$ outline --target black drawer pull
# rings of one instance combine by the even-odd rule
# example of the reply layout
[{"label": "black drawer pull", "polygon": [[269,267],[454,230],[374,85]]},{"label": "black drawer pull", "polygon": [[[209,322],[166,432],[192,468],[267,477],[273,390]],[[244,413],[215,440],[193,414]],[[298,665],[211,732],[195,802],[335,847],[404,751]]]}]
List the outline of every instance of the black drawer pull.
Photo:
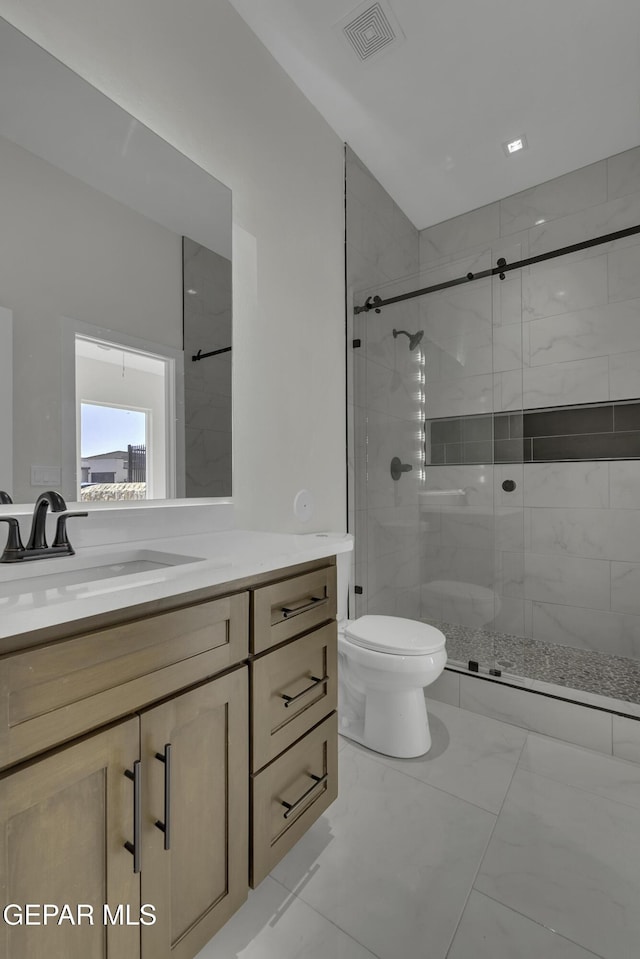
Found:
[{"label": "black drawer pull", "polygon": [[280,802],[287,810],[284,814],[283,818],[286,819],[301,805],[318,786],[326,783],[328,777],[328,773],[325,773],[321,778],[313,774],[309,774],[310,778],[314,780],[313,784],[308,788],[300,798],[291,804],[282,800]]},{"label": "black drawer pull", "polygon": [[296,607],[282,607],[281,610],[285,618],[306,612],[318,606],[327,602],[327,596],[321,597],[312,597],[310,602]]},{"label": "black drawer pull", "polygon": [[156,820],[155,825],[164,835],[164,850],[170,850],[171,822],[171,744],[165,744],[164,753],[156,753],[155,758],[164,764],[164,822]]},{"label": "black drawer pull", "polygon": [[281,694],[281,698],[285,701],[285,708],[289,707],[290,705],[294,703],[316,687],[325,683],[329,680],[329,675],[325,675],[320,678],[314,676],[310,676],[313,681],[310,685],[294,696],[291,696],[287,694]]},{"label": "black drawer pull", "polygon": [[133,805],[134,809],[133,813],[134,835],[133,843],[128,841],[124,843],[124,847],[133,855],[133,870],[135,875],[141,872],[141,854],[140,850],[141,834],[141,785],[140,781],[141,761],[137,759],[133,765],[133,771],[126,769],[124,775],[133,781]]}]

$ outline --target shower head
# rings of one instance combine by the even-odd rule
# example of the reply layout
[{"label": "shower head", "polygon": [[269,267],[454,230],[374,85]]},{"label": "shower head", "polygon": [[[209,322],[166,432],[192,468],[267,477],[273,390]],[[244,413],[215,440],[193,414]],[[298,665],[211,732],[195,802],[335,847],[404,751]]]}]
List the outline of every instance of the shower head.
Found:
[{"label": "shower head", "polygon": [[422,339],[424,334],[423,329],[413,334],[403,330],[399,330],[393,329],[393,335],[395,339],[400,334],[406,335],[409,339],[409,347],[410,351],[414,351]]}]

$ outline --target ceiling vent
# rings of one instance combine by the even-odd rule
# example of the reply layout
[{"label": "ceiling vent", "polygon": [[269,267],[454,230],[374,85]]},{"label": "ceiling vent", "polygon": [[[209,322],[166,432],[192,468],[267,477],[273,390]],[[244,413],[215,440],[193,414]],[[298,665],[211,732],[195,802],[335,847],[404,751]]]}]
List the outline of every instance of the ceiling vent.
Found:
[{"label": "ceiling vent", "polygon": [[343,35],[357,55],[360,61],[365,61],[371,59],[384,50],[388,50],[391,45],[396,45],[405,38],[397,21],[386,2],[365,2],[339,21],[335,26]]}]

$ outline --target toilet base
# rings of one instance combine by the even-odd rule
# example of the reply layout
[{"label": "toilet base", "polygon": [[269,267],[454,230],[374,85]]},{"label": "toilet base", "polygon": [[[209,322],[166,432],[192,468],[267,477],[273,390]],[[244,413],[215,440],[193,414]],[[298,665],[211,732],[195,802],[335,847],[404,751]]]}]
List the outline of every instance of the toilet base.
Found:
[{"label": "toilet base", "polygon": [[347,711],[344,715],[339,714],[339,731],[341,735],[379,753],[396,758],[414,758],[427,754],[432,744],[423,688],[399,691],[379,690],[368,690],[364,705],[364,716]]}]

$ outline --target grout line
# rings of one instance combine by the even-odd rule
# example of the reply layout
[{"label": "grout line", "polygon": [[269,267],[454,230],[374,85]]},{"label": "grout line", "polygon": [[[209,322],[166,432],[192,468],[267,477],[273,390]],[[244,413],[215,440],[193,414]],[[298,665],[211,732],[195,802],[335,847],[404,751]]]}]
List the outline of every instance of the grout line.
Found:
[{"label": "grout line", "polygon": [[367,951],[367,953],[375,959],[382,959],[377,952],[375,953],[367,946],[348,932],[337,923],[316,908],[296,893],[292,891],[279,880],[275,878],[271,873],[268,877],[277,883],[287,892],[292,899],[297,899],[322,919],[327,922],[352,941]]},{"label": "grout line", "polygon": [[[395,766],[390,762],[385,761],[385,757],[381,754],[377,754],[364,745],[349,739],[347,745],[355,749],[358,754],[384,768],[401,775],[415,783],[435,790],[459,801],[467,804],[487,814],[495,817],[497,814],[493,811],[470,800],[437,785],[419,778]],[[387,757],[390,761],[395,757]],[[491,719],[491,717],[485,717],[484,718]]]},{"label": "grout line", "polygon": [[447,955],[449,954],[472,892],[475,890],[475,883],[477,879],[491,842],[498,824],[499,819],[516,772],[519,766],[520,760],[528,738],[528,733],[521,747],[518,759],[515,765],[501,804],[494,823],[475,872],[465,899],[464,904],[447,950]]},{"label": "grout line", "polygon": [[478,889],[473,889],[477,894],[488,899],[511,912],[536,925],[542,928],[563,940],[574,945],[596,959],[607,959],[607,957],[597,953],[563,934],[526,914],[518,910],[485,892]]}]

